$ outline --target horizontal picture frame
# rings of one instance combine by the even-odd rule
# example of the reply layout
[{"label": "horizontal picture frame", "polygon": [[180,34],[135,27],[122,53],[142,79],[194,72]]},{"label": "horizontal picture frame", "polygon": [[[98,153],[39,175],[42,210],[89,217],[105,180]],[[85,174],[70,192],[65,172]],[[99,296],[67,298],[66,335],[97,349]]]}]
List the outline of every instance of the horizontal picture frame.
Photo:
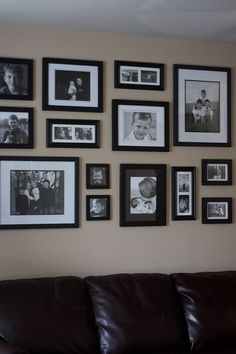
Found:
[{"label": "horizontal picture frame", "polygon": [[78,202],[79,198],[79,158],[71,157],[36,157],[28,156],[24,157],[18,156],[0,156],[0,191],[1,195],[0,206],[0,229],[23,229],[46,228],[72,228],[79,227],[79,206]]},{"label": "horizontal picture frame", "polygon": [[33,116],[34,111],[33,108],[13,107],[0,107],[0,148],[7,149],[30,149],[34,147],[34,121]]},{"label": "horizontal picture frame", "polygon": [[125,100],[116,100],[112,100],[112,150],[131,151],[169,151],[169,102],[147,101]]},{"label": "horizontal picture frame", "polygon": [[224,67],[218,67],[174,64],[174,89],[173,93],[174,97],[174,145],[185,146],[198,146],[227,147],[231,146],[231,69]]},{"label": "horizontal picture frame", "polygon": [[103,112],[103,62],[101,61],[51,58],[43,58],[43,90],[42,94],[43,100],[43,110],[68,111],[97,112]]},{"label": "horizontal picture frame", "polygon": [[164,64],[152,63],[139,62],[131,61],[123,61],[115,60],[114,63],[114,87],[117,88],[129,89],[150,90],[164,90]]},{"label": "horizontal picture frame", "polygon": [[109,189],[110,187],[110,166],[111,165],[107,164],[97,163],[99,164],[86,164],[86,188],[89,189]]},{"label": "horizontal picture frame", "polygon": [[232,185],[232,160],[230,159],[202,159],[201,163],[202,169],[202,185]]},{"label": "horizontal picture frame", "polygon": [[109,220],[110,220],[110,195],[87,195],[86,198],[86,220],[92,221]]},{"label": "horizontal picture frame", "polygon": [[225,224],[232,223],[232,199],[231,197],[227,198],[221,197],[213,197],[209,198],[202,198],[202,223],[205,224]]},{"label": "horizontal picture frame", "polygon": [[100,121],[98,120],[63,119],[62,119],[47,118],[46,123],[46,131],[47,147],[66,148],[100,148]]}]

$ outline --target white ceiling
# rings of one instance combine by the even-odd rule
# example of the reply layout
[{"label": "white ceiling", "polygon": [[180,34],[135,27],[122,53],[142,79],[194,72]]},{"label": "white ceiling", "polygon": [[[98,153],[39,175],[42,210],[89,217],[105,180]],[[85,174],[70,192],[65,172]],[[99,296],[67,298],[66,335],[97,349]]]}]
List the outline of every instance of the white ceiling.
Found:
[{"label": "white ceiling", "polygon": [[26,27],[31,26],[35,27],[58,28],[71,30],[105,32],[124,34],[152,36],[171,37],[209,41],[236,43],[236,0],[0,0],[0,27],[17,26]]}]

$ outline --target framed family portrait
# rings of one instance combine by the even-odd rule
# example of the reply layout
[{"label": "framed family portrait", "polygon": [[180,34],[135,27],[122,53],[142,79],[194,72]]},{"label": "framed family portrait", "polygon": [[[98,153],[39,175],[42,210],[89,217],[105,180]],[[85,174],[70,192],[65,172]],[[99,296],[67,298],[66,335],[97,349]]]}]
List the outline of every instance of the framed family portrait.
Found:
[{"label": "framed family portrait", "polygon": [[164,90],[164,64],[150,63],[139,62],[127,61],[114,61],[114,84],[115,88],[133,89],[150,90]]},{"label": "framed family portrait", "polygon": [[110,188],[110,179],[109,172],[110,168],[109,164],[86,164],[86,188],[89,189],[106,189]]},{"label": "framed family portrait", "polygon": [[1,195],[0,206],[0,229],[18,229],[41,228],[66,228],[79,227],[78,217],[79,165],[79,158],[69,157],[14,157],[2,156],[0,159],[0,191]]},{"label": "framed family portrait", "polygon": [[202,198],[202,223],[205,224],[215,224],[232,223],[232,200],[231,196],[230,198],[215,197],[213,198]]},{"label": "framed family portrait", "polygon": [[110,220],[110,195],[87,195],[86,198],[86,220],[94,221],[105,220]]},{"label": "framed family portrait", "polygon": [[176,167],[172,167],[172,220],[196,220],[196,168],[194,167],[184,166],[178,167],[174,166]]},{"label": "framed family portrait", "polygon": [[232,160],[230,159],[203,159],[202,162],[202,185],[232,185]]},{"label": "framed family portrait", "polygon": [[226,147],[231,146],[231,68],[202,66],[180,65],[176,64],[174,67],[174,145],[199,146],[217,146]]},{"label": "framed family portrait", "polygon": [[97,112],[103,112],[103,61],[93,61],[69,59],[63,59],[43,58],[43,110],[70,111]]},{"label": "framed family portrait", "polygon": [[120,164],[120,226],[157,226],[166,225],[166,165],[162,164]]},{"label": "framed family portrait", "polygon": [[28,59],[8,58],[0,57],[0,99],[19,100],[33,100],[33,59]]},{"label": "framed family portrait", "polygon": [[0,107],[0,148],[13,148],[18,149],[29,148],[33,148],[34,141],[33,122],[33,108],[11,107]]},{"label": "framed family portrait", "polygon": [[112,100],[112,150],[135,151],[169,151],[169,102],[147,101],[123,100]]},{"label": "framed family portrait", "polygon": [[46,133],[47,137],[47,147],[70,148],[100,148],[100,120],[83,120],[71,119],[73,120],[65,119],[47,119],[46,123],[47,125]]}]

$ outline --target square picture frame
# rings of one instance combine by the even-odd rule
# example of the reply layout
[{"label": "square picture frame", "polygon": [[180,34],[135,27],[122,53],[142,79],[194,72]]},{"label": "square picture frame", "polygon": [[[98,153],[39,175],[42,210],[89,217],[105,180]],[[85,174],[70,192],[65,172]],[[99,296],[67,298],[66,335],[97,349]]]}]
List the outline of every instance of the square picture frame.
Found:
[{"label": "square picture frame", "polygon": [[169,151],[169,102],[147,101],[125,100],[112,100],[112,150],[131,151]]},{"label": "square picture frame", "polygon": [[120,226],[161,226],[166,225],[166,165],[162,164],[120,164]]},{"label": "square picture frame", "polygon": [[232,185],[232,159],[202,159],[201,163],[202,167],[202,185]]},{"label": "square picture frame", "polygon": [[86,220],[91,221],[110,220],[110,195],[87,195],[86,198]]},{"label": "square picture frame", "polygon": [[45,228],[72,228],[79,227],[78,213],[79,211],[79,158],[69,157],[35,157],[29,156],[25,157],[13,156],[0,156],[0,191],[1,195],[0,206],[0,229],[22,229]]},{"label": "square picture frame", "polygon": [[[2,57],[0,59],[0,99],[9,100],[33,100],[33,59],[6,58]],[[11,79],[14,77],[14,80]]]},{"label": "square picture frame", "polygon": [[172,172],[172,220],[196,220],[196,167],[190,166],[173,166],[171,170]]},{"label": "square picture frame", "polygon": [[174,145],[185,146],[214,146],[227,147],[231,146],[231,69],[224,67],[198,66],[192,65],[185,65],[175,64],[174,67],[174,124]]},{"label": "square picture frame", "polygon": [[233,201],[231,197],[227,198],[221,197],[212,197],[210,198],[202,198],[202,223],[205,224],[225,224],[232,223],[232,201]]},{"label": "square picture frame", "polygon": [[34,112],[33,108],[13,107],[0,107],[0,148],[9,149],[30,149],[34,147]]},{"label": "square picture frame", "polygon": [[66,148],[100,148],[100,120],[91,120],[69,119],[60,119],[48,118],[46,121],[46,131],[47,147]]},{"label": "square picture frame", "polygon": [[115,60],[114,63],[114,87],[117,88],[129,89],[150,90],[157,90],[164,91],[164,64],[152,63],[139,62],[131,61],[123,61]]},{"label": "square picture frame", "polygon": [[68,111],[97,112],[103,112],[103,62],[101,61],[67,59],[43,58],[43,89],[42,93],[43,101],[43,110]]},{"label": "square picture frame", "polygon": [[110,165],[108,164],[86,164],[86,188],[89,189],[109,189],[110,187]]}]

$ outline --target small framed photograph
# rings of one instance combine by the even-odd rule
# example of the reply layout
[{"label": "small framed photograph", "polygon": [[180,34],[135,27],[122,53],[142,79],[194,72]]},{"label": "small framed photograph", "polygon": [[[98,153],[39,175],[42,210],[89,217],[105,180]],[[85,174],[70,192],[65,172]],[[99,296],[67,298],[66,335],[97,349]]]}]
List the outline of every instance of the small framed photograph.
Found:
[{"label": "small framed photograph", "polygon": [[110,188],[110,182],[109,171],[110,167],[109,164],[86,164],[86,188],[89,189],[106,189]]},{"label": "small framed photograph", "polygon": [[0,148],[13,148],[17,149],[26,148],[33,148],[34,139],[33,128],[33,108],[9,107],[0,107]]},{"label": "small framed photograph", "polygon": [[230,159],[203,159],[202,162],[202,185],[232,185],[232,160]]},{"label": "small framed photograph", "polygon": [[1,196],[0,205],[0,229],[61,228],[70,228],[79,227],[78,217],[79,183],[79,158],[69,157],[17,157],[2,156],[0,159],[0,192]]},{"label": "small framed photograph", "polygon": [[162,164],[120,164],[120,226],[157,226],[166,225],[166,165]]},{"label": "small framed photograph", "polygon": [[100,148],[100,120],[78,120],[74,119],[70,120],[66,119],[47,119],[47,127],[46,131],[47,139],[47,147],[70,148]]},{"label": "small framed photograph", "polygon": [[180,167],[172,167],[172,220],[195,220],[196,218],[196,167],[188,167],[182,166]]},{"label": "small framed photograph", "polygon": [[231,69],[229,68],[202,66],[177,65],[174,65],[174,145],[199,146],[216,146],[227,147],[231,146]]},{"label": "small framed photograph", "polygon": [[103,112],[103,61],[93,61],[69,59],[63,59],[43,58],[43,110],[68,111],[99,112]]},{"label": "small framed photograph", "polygon": [[86,220],[94,221],[103,220],[110,220],[110,195],[87,195],[86,198]]},{"label": "small framed photograph", "polygon": [[150,63],[123,61],[114,61],[114,84],[115,88],[133,89],[150,90],[164,90],[164,64]]},{"label": "small framed photograph", "polygon": [[3,58],[0,58],[0,99],[19,100],[33,100],[33,60],[29,59],[4,58]]},{"label": "small framed photograph", "polygon": [[169,151],[169,103],[165,102],[147,101],[121,100],[112,100],[112,150],[135,151]]},{"label": "small framed photograph", "polygon": [[202,223],[205,224],[211,224],[228,223],[232,223],[232,199],[231,197],[229,198],[216,197],[212,198],[202,198]]}]

